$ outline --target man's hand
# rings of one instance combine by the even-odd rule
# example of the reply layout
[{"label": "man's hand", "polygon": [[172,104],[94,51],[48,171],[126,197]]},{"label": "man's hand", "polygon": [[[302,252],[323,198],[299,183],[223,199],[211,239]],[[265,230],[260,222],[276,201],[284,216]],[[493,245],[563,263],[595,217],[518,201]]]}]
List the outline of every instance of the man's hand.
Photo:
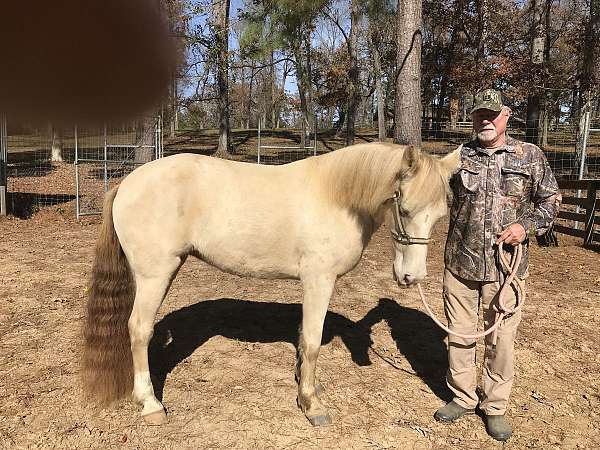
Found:
[{"label": "man's hand", "polygon": [[515,246],[524,241],[526,237],[527,233],[523,226],[517,223],[513,223],[506,228],[498,237],[495,244],[499,245],[503,242]]}]

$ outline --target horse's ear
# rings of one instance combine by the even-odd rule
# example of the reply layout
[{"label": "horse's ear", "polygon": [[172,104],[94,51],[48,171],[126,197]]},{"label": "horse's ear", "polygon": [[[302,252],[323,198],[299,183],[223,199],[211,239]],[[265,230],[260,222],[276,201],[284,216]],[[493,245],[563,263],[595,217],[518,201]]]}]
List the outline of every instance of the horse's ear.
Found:
[{"label": "horse's ear", "polygon": [[403,155],[403,167],[404,171],[415,170],[418,166],[420,161],[421,153],[420,149],[412,145],[408,145],[405,149]]},{"label": "horse's ear", "polygon": [[443,157],[440,161],[441,166],[449,179],[460,167],[461,156],[461,152],[463,145],[461,144],[457,149]]}]

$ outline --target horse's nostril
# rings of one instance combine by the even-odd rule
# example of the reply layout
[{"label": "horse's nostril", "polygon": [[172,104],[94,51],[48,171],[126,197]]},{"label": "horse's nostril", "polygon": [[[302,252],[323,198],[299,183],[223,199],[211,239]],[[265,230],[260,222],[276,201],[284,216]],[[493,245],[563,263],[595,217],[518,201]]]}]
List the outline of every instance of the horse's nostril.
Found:
[{"label": "horse's nostril", "polygon": [[415,280],[415,279],[416,278],[409,274],[406,274],[404,277],[403,281],[408,285],[412,284]]}]

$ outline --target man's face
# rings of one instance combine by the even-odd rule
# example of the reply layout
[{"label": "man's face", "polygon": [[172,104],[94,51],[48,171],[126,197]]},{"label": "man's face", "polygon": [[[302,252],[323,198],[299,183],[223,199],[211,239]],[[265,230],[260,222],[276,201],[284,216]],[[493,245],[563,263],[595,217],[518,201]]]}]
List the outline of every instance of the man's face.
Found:
[{"label": "man's face", "polygon": [[503,137],[506,130],[508,119],[510,116],[510,109],[504,106],[500,112],[484,109],[477,110],[472,114],[473,126],[479,140],[484,145],[493,144],[498,141]]}]

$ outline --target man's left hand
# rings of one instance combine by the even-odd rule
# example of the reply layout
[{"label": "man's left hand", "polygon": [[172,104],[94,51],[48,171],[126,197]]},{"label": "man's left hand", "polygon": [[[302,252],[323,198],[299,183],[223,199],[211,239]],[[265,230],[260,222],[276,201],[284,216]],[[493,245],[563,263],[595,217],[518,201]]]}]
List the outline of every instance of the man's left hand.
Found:
[{"label": "man's left hand", "polygon": [[498,237],[495,244],[499,245],[503,242],[507,244],[515,246],[524,241],[527,235],[526,231],[522,225],[517,223],[513,223],[506,228]]}]

